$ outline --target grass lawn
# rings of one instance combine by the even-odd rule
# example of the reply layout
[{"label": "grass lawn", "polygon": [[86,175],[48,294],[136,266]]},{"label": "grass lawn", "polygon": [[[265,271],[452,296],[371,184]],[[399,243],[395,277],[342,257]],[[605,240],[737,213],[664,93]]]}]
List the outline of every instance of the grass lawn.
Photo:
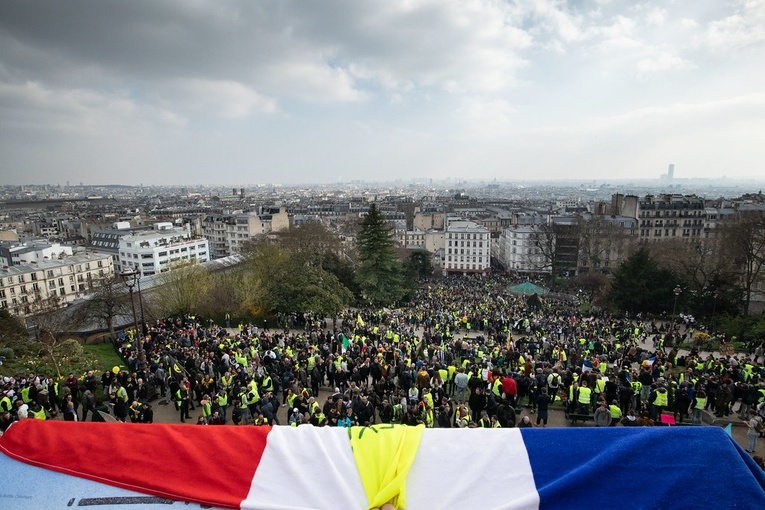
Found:
[{"label": "grass lawn", "polygon": [[[109,371],[117,365],[121,370],[127,368],[110,343],[99,343],[101,344],[81,345],[79,353],[66,352],[59,355],[58,360],[63,378],[71,372],[79,377],[89,370],[96,371],[99,375],[105,371]],[[40,375],[51,376],[56,374],[49,356],[45,355],[40,357],[20,356],[5,360],[0,369],[0,376],[20,376],[24,377],[30,372]]]}]

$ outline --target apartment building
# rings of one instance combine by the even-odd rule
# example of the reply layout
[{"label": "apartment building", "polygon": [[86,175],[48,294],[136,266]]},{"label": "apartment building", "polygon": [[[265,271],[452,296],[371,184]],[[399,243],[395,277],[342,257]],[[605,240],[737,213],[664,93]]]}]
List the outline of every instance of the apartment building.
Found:
[{"label": "apartment building", "polygon": [[225,257],[240,252],[243,245],[257,236],[289,229],[289,218],[284,208],[272,210],[268,209],[258,213],[252,212],[244,213],[212,215],[206,216],[202,222],[202,235],[209,240],[210,255],[213,259]]},{"label": "apartment building", "polygon": [[453,220],[448,223],[445,234],[445,249],[444,274],[451,273],[477,273],[484,274],[490,271],[490,233],[488,229],[471,221]]},{"label": "apartment building", "polygon": [[550,273],[552,269],[551,260],[539,246],[543,241],[544,234],[540,225],[528,224],[521,224],[508,227],[502,231],[498,243],[498,259],[507,270],[519,272],[531,272]]},{"label": "apartment building", "polygon": [[0,265],[7,266],[35,263],[47,260],[60,258],[73,255],[73,250],[72,246],[61,245],[60,243],[52,243],[43,239],[20,242],[0,242]]},{"label": "apartment building", "polygon": [[112,278],[115,274],[113,261],[110,255],[104,254],[89,253],[81,255],[74,255],[58,260],[43,260],[26,264],[3,266],[0,270],[0,305],[16,315],[22,317],[33,315],[50,308],[63,306],[83,296],[90,291],[98,280]]},{"label": "apartment building", "polygon": [[612,214],[629,216],[638,220],[639,238],[640,242],[657,242],[668,239],[699,240],[707,238],[713,228],[714,219],[709,218],[710,213],[716,220],[718,212],[708,210],[705,206],[705,199],[692,195],[666,194],[656,196],[648,195],[641,198],[631,195],[615,194],[612,198]]},{"label": "apartment building", "polygon": [[208,239],[204,238],[194,238],[186,227],[177,228],[170,223],[156,223],[152,231],[138,232],[122,237],[119,243],[119,271],[123,271],[128,268],[132,268],[142,276],[149,276],[169,270],[172,264],[187,261],[205,262],[210,260]]}]

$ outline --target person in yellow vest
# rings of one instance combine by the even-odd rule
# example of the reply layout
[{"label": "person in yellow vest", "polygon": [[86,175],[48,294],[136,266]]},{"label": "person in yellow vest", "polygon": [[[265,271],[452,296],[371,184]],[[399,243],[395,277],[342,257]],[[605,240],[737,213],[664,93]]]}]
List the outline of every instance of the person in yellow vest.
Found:
[{"label": "person in yellow vest", "polygon": [[[28,417],[31,418],[42,420],[48,419],[44,408],[40,404],[33,400],[28,406]],[[64,412],[64,419],[68,421],[77,421],[77,415],[73,402],[67,402],[67,407]]]},{"label": "person in yellow vest", "polygon": [[578,394],[579,396],[579,384],[575,379],[568,388],[568,396],[566,406],[566,412],[571,413],[576,413]]},{"label": "person in yellow vest", "polygon": [[651,419],[655,422],[661,420],[661,413],[668,405],[668,393],[666,388],[662,385],[653,384],[648,400],[650,406],[649,410]]},{"label": "person in yellow vest", "polygon": [[248,391],[247,387],[242,386],[237,396],[238,408],[239,408],[240,422],[243,425],[247,425],[250,423],[252,415],[249,408],[248,395]]},{"label": "person in yellow vest", "polygon": [[478,428],[492,428],[492,424],[490,419],[486,410],[482,410],[481,413],[481,418],[478,420],[477,425]]},{"label": "person in yellow vest", "polygon": [[611,416],[611,421],[610,426],[614,426],[620,421],[622,417],[622,413],[617,401],[615,399],[609,407],[609,409]]},{"label": "person in yellow vest", "polygon": [[695,393],[691,403],[689,409],[691,416],[691,425],[703,425],[703,412],[707,402],[707,396],[704,390],[700,390]]},{"label": "person in yellow vest", "polygon": [[205,394],[200,402],[201,408],[201,416],[206,424],[210,424],[210,422],[212,415],[212,403],[209,395]]},{"label": "person in yellow vest", "polygon": [[0,414],[11,411],[13,407],[12,400],[8,395],[8,391],[3,391],[2,396],[0,399]]},{"label": "person in yellow vest", "polygon": [[268,419],[264,417],[265,416],[261,413],[260,412],[253,422],[253,425],[258,426],[266,426],[269,424]]},{"label": "person in yellow vest", "polygon": [[465,404],[461,404],[458,408],[455,414],[455,423],[458,428],[469,428],[471,421],[470,412],[469,414],[468,408]]},{"label": "person in yellow vest", "polygon": [[641,396],[643,384],[636,379],[636,374],[633,374],[633,378],[630,384],[633,392],[630,403],[630,410],[635,411],[639,411],[642,405]]},{"label": "person in yellow vest", "polygon": [[578,414],[589,415],[591,410],[592,402],[592,390],[588,386],[587,381],[583,379],[580,386],[579,390],[577,402],[578,402]]},{"label": "person in yellow vest", "polygon": [[217,400],[217,409],[221,418],[223,423],[225,423],[227,419],[228,396],[227,392],[223,389],[218,391]]}]

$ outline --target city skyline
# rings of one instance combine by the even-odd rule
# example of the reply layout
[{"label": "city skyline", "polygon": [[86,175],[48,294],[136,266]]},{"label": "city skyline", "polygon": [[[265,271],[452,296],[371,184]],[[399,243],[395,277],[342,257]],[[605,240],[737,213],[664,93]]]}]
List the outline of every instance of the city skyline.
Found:
[{"label": "city skyline", "polygon": [[83,0],[65,3],[7,2],[0,4],[0,168],[3,185],[73,182],[160,185],[270,182],[280,184],[439,179],[522,181],[545,179],[656,179],[674,162],[676,179],[733,177],[746,179],[761,178],[765,151],[765,71],[765,1],[632,2],[613,0],[570,2],[539,0],[528,2],[473,1],[329,2],[99,2]]}]

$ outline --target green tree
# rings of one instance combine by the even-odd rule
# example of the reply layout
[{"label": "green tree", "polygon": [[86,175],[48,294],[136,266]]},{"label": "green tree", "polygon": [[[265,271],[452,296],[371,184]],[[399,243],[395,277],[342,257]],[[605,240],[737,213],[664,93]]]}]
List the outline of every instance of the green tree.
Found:
[{"label": "green tree", "polygon": [[331,273],[320,268],[307,264],[295,256],[284,260],[273,269],[272,277],[267,280],[265,284],[268,291],[267,303],[271,312],[286,314],[310,312],[325,316],[334,316],[349,305],[353,297],[350,291]]},{"label": "green tree", "polygon": [[681,282],[671,270],[661,268],[645,247],[641,247],[623,262],[615,272],[611,287],[607,296],[608,301],[616,308],[634,313],[642,312],[657,313],[667,312],[673,308],[674,295],[672,290]]},{"label": "green tree", "polygon": [[28,332],[22,320],[9,312],[7,308],[0,308],[0,342],[5,342],[11,340],[15,340],[28,337]]},{"label": "green tree", "polygon": [[198,307],[210,286],[209,271],[196,262],[184,262],[172,266],[160,276],[158,285],[153,289],[152,298],[158,308],[161,315],[166,316],[178,314],[185,314],[196,313]]},{"label": "green tree", "polygon": [[356,276],[363,298],[367,301],[377,305],[390,305],[404,296],[402,264],[395,254],[389,226],[375,204],[372,204],[367,214],[360,223],[360,230],[357,236],[357,245],[359,260],[359,266]]},{"label": "green tree", "polygon": [[[349,305],[352,299],[352,294],[338,279],[334,274],[317,263],[315,250],[303,249],[291,251],[277,242],[263,241],[249,246],[246,253],[245,291],[250,310],[257,316],[311,312],[326,315],[334,315]],[[329,255],[327,261],[334,260]]]},{"label": "green tree", "polygon": [[426,278],[432,276],[434,272],[432,261],[432,255],[427,250],[419,249],[410,251],[407,263],[407,272],[418,280],[422,278]]}]

